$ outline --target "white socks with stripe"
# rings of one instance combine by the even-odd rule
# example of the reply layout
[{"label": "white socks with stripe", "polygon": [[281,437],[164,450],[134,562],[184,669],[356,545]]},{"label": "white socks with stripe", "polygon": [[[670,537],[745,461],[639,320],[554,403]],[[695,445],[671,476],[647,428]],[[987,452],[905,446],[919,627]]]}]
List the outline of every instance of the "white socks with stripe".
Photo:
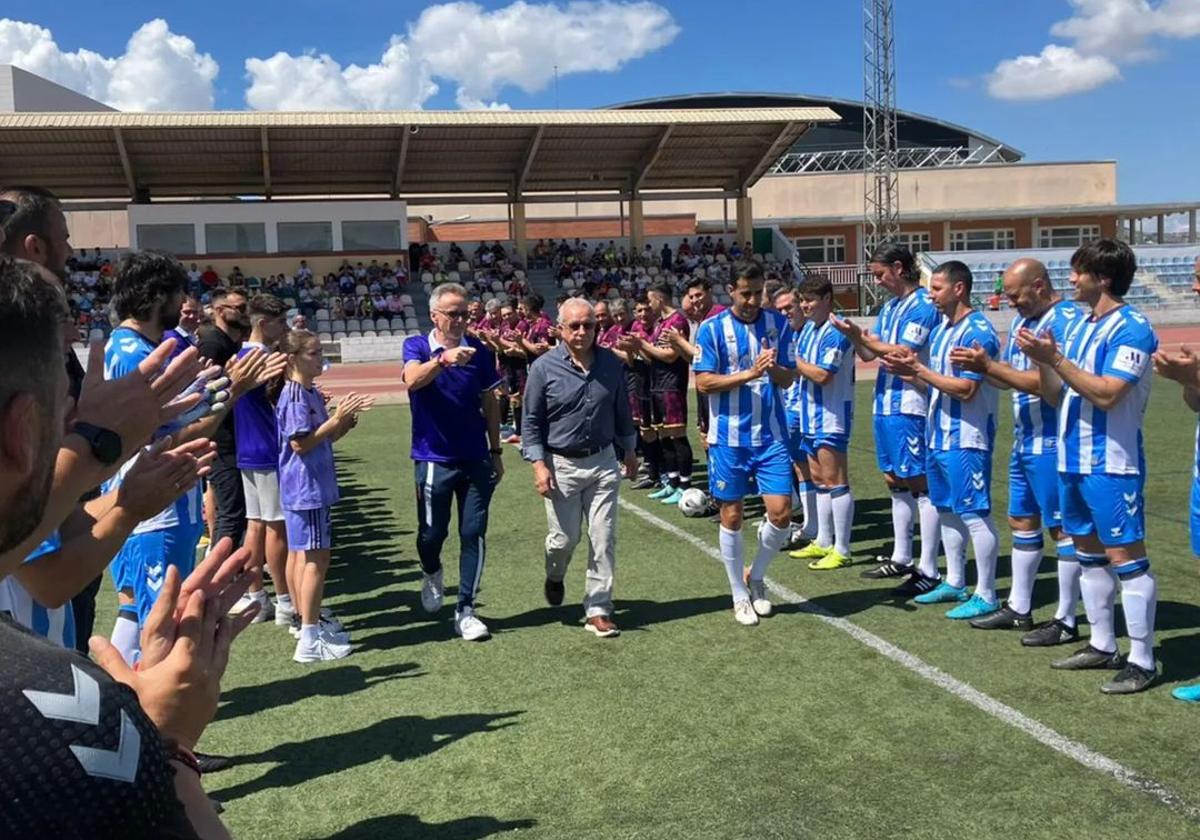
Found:
[{"label": "white socks with stripe", "polygon": [[817,522],[818,526],[815,544],[823,548],[830,548],[833,544],[833,512],[832,501],[829,488],[818,487],[816,494]]},{"label": "white socks with stripe", "polygon": [[830,488],[832,515],[834,535],[834,550],[843,557],[850,557],[850,550],[854,510],[854,499],[848,485],[839,485]]},{"label": "white socks with stripe", "polygon": [[787,543],[790,533],[790,527],[778,528],[769,519],[764,521],[759,530],[759,536],[758,549],[751,569],[750,578],[757,581],[762,580],[765,576],[770,563],[779,550]]},{"label": "white socks with stripe", "polygon": [[1145,560],[1141,559],[1116,566],[1114,570],[1120,580],[1122,604],[1131,645],[1128,660],[1132,663],[1146,670],[1154,670],[1154,632],[1157,602],[1157,589],[1155,576],[1146,568]]},{"label": "white socks with stripe", "polygon": [[735,531],[729,530],[722,525],[719,529],[719,542],[721,558],[729,580],[733,601],[748,600],[750,595],[743,580],[744,564],[743,534],[741,530]]},{"label": "white socks with stripe", "polygon": [[906,489],[891,489],[891,507],[894,535],[894,543],[891,562],[900,565],[912,565],[912,539],[914,522],[917,516],[918,506],[917,499]]},{"label": "white socks with stripe", "polygon": [[1075,627],[1077,606],[1080,599],[1080,579],[1082,570],[1076,556],[1073,540],[1069,537],[1057,542],[1058,554],[1057,570],[1058,592],[1058,605],[1055,618],[1068,627]]},{"label": "white socks with stripe", "polygon": [[964,588],[966,584],[966,564],[965,547],[968,537],[968,528],[960,517],[952,512],[940,512],[941,532],[941,540],[946,554],[947,570],[946,581],[948,585],[957,588]]},{"label": "white socks with stripe", "polygon": [[1013,530],[1012,535],[1012,584],[1007,601],[1009,607],[1017,613],[1026,614],[1031,611],[1033,590],[1038,568],[1042,560],[1044,541],[1041,531],[1023,531]]},{"label": "white socks with stripe", "polygon": [[800,481],[798,485],[798,502],[803,514],[803,521],[802,534],[806,539],[814,540],[817,532],[817,493],[816,484],[811,481]]},{"label": "white socks with stripe", "polygon": [[126,610],[122,610],[118,613],[110,639],[111,643],[119,652],[127,664],[132,667],[140,654],[140,634],[135,614]]},{"label": "white socks with stripe", "polygon": [[940,577],[938,569],[939,536],[941,532],[939,512],[926,493],[922,493],[915,499],[919,513],[921,548],[919,570],[926,577],[936,579]]},{"label": "white socks with stripe", "polygon": [[1078,556],[1082,567],[1081,582],[1081,591],[1086,613],[1091,629],[1090,646],[1104,652],[1112,652],[1117,649],[1114,625],[1114,603],[1117,587],[1117,577],[1102,554],[1097,556],[1079,552]]},{"label": "white socks with stripe", "polygon": [[990,515],[980,515],[971,513],[962,515],[962,520],[966,523],[971,538],[977,570],[977,584],[974,594],[991,604],[998,602],[995,587],[998,553],[998,534]]}]

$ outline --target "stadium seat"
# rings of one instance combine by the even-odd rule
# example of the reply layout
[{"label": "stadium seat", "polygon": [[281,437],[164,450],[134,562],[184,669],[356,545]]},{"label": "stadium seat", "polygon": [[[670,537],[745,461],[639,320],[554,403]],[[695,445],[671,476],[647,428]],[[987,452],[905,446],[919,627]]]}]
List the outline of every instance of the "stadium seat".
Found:
[{"label": "stadium seat", "polygon": [[495,298],[495,294],[489,291],[485,292],[481,296],[481,300],[485,303]]},{"label": "stadium seat", "polygon": [[318,320],[316,323],[316,328],[318,332],[332,332],[332,323],[328,320]]},{"label": "stadium seat", "polygon": [[378,330],[384,330],[390,328],[390,320],[385,317],[380,317],[375,320],[375,328]]},{"label": "stadium seat", "polygon": [[359,283],[355,288],[355,294],[360,297],[365,296],[369,294],[369,288],[364,284]]},{"label": "stadium seat", "polygon": [[315,311],[314,317],[319,321],[327,321],[331,319],[330,313],[328,309],[321,308]]},{"label": "stadium seat", "polygon": [[432,286],[434,278],[434,275],[430,272],[426,271],[421,274],[421,282],[428,286]]},{"label": "stadium seat", "polygon": [[336,331],[333,334],[333,341],[339,341],[348,337],[346,332]]},{"label": "stadium seat", "polygon": [[419,324],[416,318],[409,318],[404,321],[405,328],[409,330],[415,330],[419,328]]},{"label": "stadium seat", "polygon": [[347,328],[346,320],[336,319],[331,322],[331,328],[333,332],[345,332]]},{"label": "stadium seat", "polygon": [[402,312],[403,310],[403,315],[407,318],[416,316],[416,308],[413,306],[404,306]]},{"label": "stadium seat", "polygon": [[457,283],[461,283],[461,274],[457,271],[450,271],[447,275],[449,282]]},{"label": "stadium seat", "polygon": [[491,284],[492,291],[496,292],[500,292],[504,290],[504,285],[502,281],[498,280],[494,280]]},{"label": "stadium seat", "polygon": [[413,300],[412,295],[404,294],[399,296],[400,303],[404,306],[410,306],[413,304]]},{"label": "stadium seat", "polygon": [[332,334],[327,331],[318,332],[318,338],[320,342],[325,343],[330,343],[334,340]]},{"label": "stadium seat", "polygon": [[468,273],[472,270],[469,262],[465,261],[460,261],[457,265],[457,270],[461,273]]},{"label": "stadium seat", "polygon": [[519,280],[526,280],[526,274],[524,270],[518,269],[514,271],[514,277]]},{"label": "stadium seat", "polygon": [[407,330],[407,336],[409,337],[420,336],[421,334],[420,330],[413,328]]},{"label": "stadium seat", "polygon": [[373,330],[363,330],[363,338],[373,338],[377,337],[377,332]]},{"label": "stadium seat", "polygon": [[351,331],[347,334],[347,338],[362,338],[362,331]]},{"label": "stadium seat", "polygon": [[389,330],[378,330],[378,337],[391,337],[393,333]]}]

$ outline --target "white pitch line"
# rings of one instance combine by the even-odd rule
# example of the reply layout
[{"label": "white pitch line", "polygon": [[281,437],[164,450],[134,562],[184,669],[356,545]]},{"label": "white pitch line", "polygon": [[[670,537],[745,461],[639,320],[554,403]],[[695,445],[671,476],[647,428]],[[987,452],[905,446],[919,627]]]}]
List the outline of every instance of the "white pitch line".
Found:
[{"label": "white pitch line", "polygon": [[[768,577],[767,586],[776,596],[842,632],[922,678],[1006,724],[1025,733],[1037,741],[1089,769],[1111,776],[1126,787],[1153,797],[1180,815],[1194,822],[1200,822],[1200,809],[1190,804],[1169,788],[1078,742],[1063,735],[958,679],[846,619],[837,616]],[[706,541],[620,497],[619,506],[674,537],[679,538],[716,561],[721,562],[720,552]]]}]

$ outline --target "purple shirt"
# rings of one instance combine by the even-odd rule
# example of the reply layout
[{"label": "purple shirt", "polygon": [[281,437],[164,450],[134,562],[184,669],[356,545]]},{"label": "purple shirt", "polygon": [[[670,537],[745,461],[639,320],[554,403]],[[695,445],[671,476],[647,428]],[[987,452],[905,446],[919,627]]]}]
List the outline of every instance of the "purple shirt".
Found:
[{"label": "purple shirt", "polygon": [[[237,465],[238,469],[273,470],[278,469],[279,455],[279,440],[275,409],[269,402],[265,384],[246,394],[233,405]],[[237,354],[238,359],[247,354],[251,349],[264,346],[253,342],[246,342]]]},{"label": "purple shirt", "polygon": [[[464,335],[463,342],[477,350],[467,365],[446,367],[425,387],[408,393],[413,422],[411,456],[413,460],[450,463],[488,459],[487,426],[482,411],[481,395],[499,384],[494,354],[474,337]],[[403,345],[403,361],[406,366],[411,361],[425,363],[444,348],[430,335],[408,337]]]},{"label": "purple shirt", "polygon": [[292,449],[290,441],[315,432],[329,417],[323,397],[315,388],[309,389],[294,381],[287,381],[283,387],[276,409],[276,418],[278,426],[278,462],[281,507],[286,510],[311,510],[333,505],[339,498],[332,444],[328,438],[312,449],[302,455]]},{"label": "purple shirt", "polygon": [[168,363],[184,352],[190,347],[197,346],[197,338],[195,334],[188,335],[178,328],[173,328],[164,331],[162,335],[160,343],[168,339],[174,339],[176,343],[168,359]]}]

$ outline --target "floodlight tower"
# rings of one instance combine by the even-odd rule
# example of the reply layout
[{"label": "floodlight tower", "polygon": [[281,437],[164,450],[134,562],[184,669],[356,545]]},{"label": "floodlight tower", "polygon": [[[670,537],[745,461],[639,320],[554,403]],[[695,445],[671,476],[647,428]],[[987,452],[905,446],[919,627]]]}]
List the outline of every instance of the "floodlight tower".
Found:
[{"label": "floodlight tower", "polygon": [[895,89],[894,37],[893,24],[893,0],[864,0],[864,243],[864,260],[880,242],[895,239],[899,232],[898,141]]}]

